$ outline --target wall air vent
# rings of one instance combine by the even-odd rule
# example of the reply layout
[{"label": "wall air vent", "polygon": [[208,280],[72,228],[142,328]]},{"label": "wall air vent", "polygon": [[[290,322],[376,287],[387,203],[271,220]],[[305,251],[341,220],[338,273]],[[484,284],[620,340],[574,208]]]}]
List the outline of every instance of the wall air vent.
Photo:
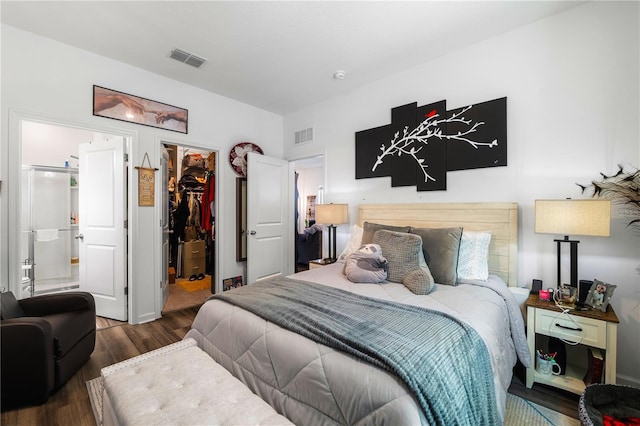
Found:
[{"label": "wall air vent", "polygon": [[198,68],[207,60],[190,53],[180,49],[175,49],[171,51],[170,56],[171,58],[192,66]]},{"label": "wall air vent", "polygon": [[312,127],[299,131],[295,132],[295,144],[299,144],[313,141],[313,129]]}]

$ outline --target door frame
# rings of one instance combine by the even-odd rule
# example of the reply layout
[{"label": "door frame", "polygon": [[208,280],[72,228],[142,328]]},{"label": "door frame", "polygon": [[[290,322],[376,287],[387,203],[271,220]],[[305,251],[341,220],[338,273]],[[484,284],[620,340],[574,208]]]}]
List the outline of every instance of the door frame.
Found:
[{"label": "door frame", "polygon": [[[290,159],[288,160],[293,166],[295,172],[297,172],[297,166],[313,161],[314,162],[322,162],[322,182],[325,193],[326,191],[327,177],[325,157],[327,155],[324,153],[319,154]],[[295,209],[295,190],[296,192],[295,183],[295,179],[294,182],[294,211]]]},{"label": "door frame", "polygon": [[[156,223],[159,223],[159,241],[155,258],[160,259],[160,268],[159,273],[160,289],[155,291],[155,310],[159,309],[161,311],[169,296],[169,281],[168,260],[169,254],[166,253],[164,247],[165,242],[164,217],[165,212],[167,212],[167,222],[166,226],[170,228],[170,220],[168,208],[168,177],[169,171],[168,166],[170,156],[167,149],[166,154],[169,158],[165,160],[165,149],[161,143],[160,147],[159,160],[160,167],[158,179],[155,180],[156,188],[154,188],[155,193],[160,195],[158,198],[163,208],[156,209],[157,217]],[[166,243],[169,244],[169,237],[168,234]],[[162,269],[166,267],[166,271]],[[165,193],[167,196],[165,200]]]},{"label": "door frame", "polygon": [[[129,153],[131,148],[136,142],[138,138],[137,132],[120,128],[96,125],[65,119],[58,116],[14,108],[9,108],[8,128],[9,132],[9,142],[6,148],[6,157],[7,177],[6,188],[3,192],[2,211],[2,233],[6,231],[7,237],[1,240],[0,252],[2,260],[1,267],[3,282],[6,278],[7,289],[19,295],[20,276],[22,272],[20,266],[20,251],[16,250],[20,242],[20,208],[15,206],[20,206],[22,149],[22,122],[36,122],[56,126],[80,129],[97,133],[103,133],[124,138],[124,147],[125,153]],[[128,179],[127,187],[127,205],[131,206],[132,179]],[[128,262],[127,271],[127,282],[131,283],[131,262]],[[132,240],[128,237],[126,247],[127,253],[131,253]],[[132,302],[128,299],[128,310],[129,318],[132,318]],[[128,208],[126,215],[129,224],[131,222],[132,209]],[[127,173],[131,177],[130,163],[126,162],[124,166]],[[16,141],[12,145],[11,141]]]},{"label": "door frame", "polygon": [[[221,188],[222,176],[223,173],[220,158],[222,150],[219,146],[206,146],[201,143],[170,138],[158,134],[156,141],[157,158],[161,158],[162,152],[163,144],[180,146],[201,151],[216,152],[215,176],[216,176],[214,192],[215,194],[214,213],[217,222],[223,223],[223,209],[220,208],[223,196]],[[220,292],[222,287],[220,270],[221,260],[221,251],[218,244],[223,230],[222,226],[216,224],[216,238],[214,241],[214,257],[213,272],[211,280],[214,285],[216,294]],[[154,249],[156,254],[156,277],[162,277],[162,231],[160,226],[158,227]],[[162,299],[162,289],[159,285],[155,285],[155,314],[156,318],[161,318],[163,306]],[[155,222],[160,225],[162,218],[163,210],[169,206],[163,206],[162,209],[156,209]],[[162,189],[160,179],[156,179],[156,194],[159,194]],[[177,162],[183,160],[178,157]],[[174,167],[178,167],[177,163]]]},{"label": "door frame", "polygon": [[[317,160],[322,162],[322,174],[323,190],[325,194],[327,191],[327,170],[326,163],[327,153],[325,149],[323,152],[317,154],[291,158],[287,159],[295,172],[297,164],[303,163],[312,160]],[[295,176],[291,196],[293,200],[291,207],[294,216],[293,221],[295,223],[295,216],[296,202],[295,197],[296,187]],[[296,256],[295,241],[293,252],[290,257],[292,257],[294,262],[294,270],[296,266]],[[328,247],[328,243],[327,239],[323,238],[323,244],[322,251],[325,252],[325,246]]]}]

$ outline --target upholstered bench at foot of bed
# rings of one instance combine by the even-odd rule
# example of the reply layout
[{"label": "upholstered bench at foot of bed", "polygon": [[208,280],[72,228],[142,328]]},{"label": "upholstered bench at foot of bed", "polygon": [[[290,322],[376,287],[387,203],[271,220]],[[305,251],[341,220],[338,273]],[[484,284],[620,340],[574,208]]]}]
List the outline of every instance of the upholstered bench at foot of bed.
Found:
[{"label": "upholstered bench at foot of bed", "polygon": [[183,425],[201,424],[214,425],[249,424],[292,425],[286,418],[280,415],[198,347],[194,339],[188,339],[101,369],[104,386],[103,397],[103,425],[158,425],[162,424]]}]

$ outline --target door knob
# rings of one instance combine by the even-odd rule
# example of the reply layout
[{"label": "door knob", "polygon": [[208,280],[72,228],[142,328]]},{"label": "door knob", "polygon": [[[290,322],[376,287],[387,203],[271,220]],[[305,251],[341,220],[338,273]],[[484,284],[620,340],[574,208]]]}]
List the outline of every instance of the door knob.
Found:
[{"label": "door knob", "polygon": [[252,230],[251,232],[250,230],[250,235],[256,235],[256,231]]},{"label": "door knob", "polygon": [[83,240],[84,239],[84,235],[83,234],[79,234],[75,236],[75,239]]}]

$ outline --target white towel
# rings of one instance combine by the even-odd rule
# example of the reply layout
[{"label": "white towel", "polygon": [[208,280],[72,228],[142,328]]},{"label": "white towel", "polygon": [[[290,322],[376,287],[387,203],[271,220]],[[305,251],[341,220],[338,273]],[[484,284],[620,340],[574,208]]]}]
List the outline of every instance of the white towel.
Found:
[{"label": "white towel", "polygon": [[35,231],[35,241],[43,242],[48,241],[53,241],[58,239],[58,229],[39,229]]}]

